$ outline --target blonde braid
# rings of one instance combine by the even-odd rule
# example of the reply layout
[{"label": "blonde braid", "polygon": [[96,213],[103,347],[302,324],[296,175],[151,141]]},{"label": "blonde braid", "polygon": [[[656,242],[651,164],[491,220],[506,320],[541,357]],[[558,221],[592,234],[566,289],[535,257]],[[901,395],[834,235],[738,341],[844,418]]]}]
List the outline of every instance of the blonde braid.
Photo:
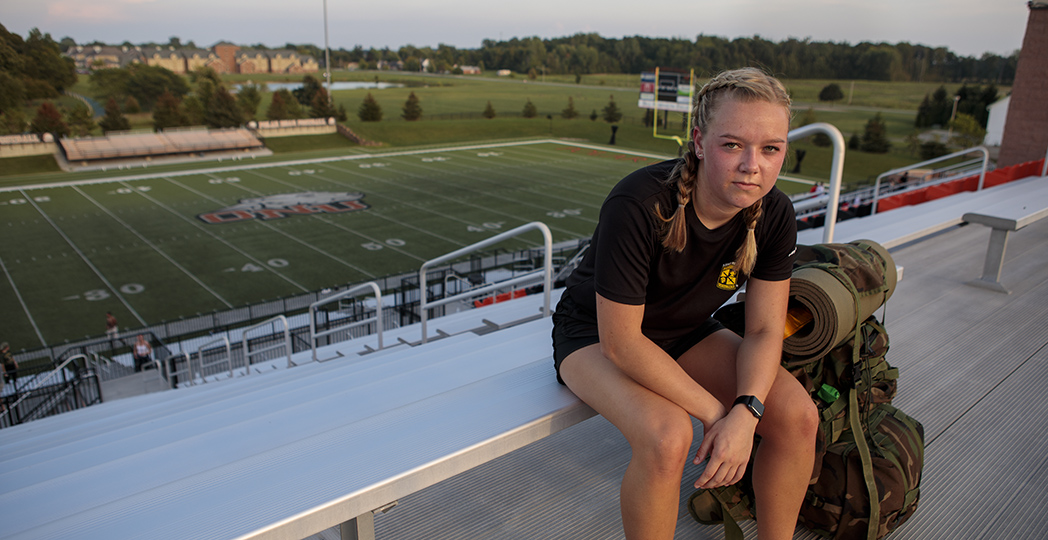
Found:
[{"label": "blonde braid", "polygon": [[686,213],[697,179],[697,173],[699,162],[694,150],[694,142],[689,142],[682,160],[676,164],[669,177],[670,181],[676,181],[678,206],[669,217],[665,217],[661,210],[660,205],[656,202],[655,209],[656,215],[666,226],[662,243],[665,248],[679,252],[683,251],[687,241]]},{"label": "blonde braid", "polygon": [[757,253],[757,244],[755,236],[755,228],[762,214],[762,199],[759,199],[752,205],[744,210],[744,219],[747,232],[743,242],[740,246],[736,253],[736,259],[734,264],[736,272],[741,275],[744,274],[748,276],[752,271],[756,261]]}]

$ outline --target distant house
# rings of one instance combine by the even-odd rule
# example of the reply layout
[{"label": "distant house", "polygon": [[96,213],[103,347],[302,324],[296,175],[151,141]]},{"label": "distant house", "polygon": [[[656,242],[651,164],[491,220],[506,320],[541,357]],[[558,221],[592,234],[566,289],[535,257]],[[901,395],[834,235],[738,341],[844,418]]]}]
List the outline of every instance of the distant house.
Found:
[{"label": "distant house", "polygon": [[140,49],[146,65],[162,67],[178,74],[186,73],[185,59],[180,50],[170,46],[166,47],[157,46]]},{"label": "distant house", "polygon": [[463,74],[468,75],[477,75],[481,74],[482,70],[477,66],[467,66],[457,66],[461,70]]},{"label": "distant house", "polygon": [[983,145],[988,146],[1000,146],[1003,137],[1005,126],[1005,122],[1008,112],[1011,96],[1009,95],[988,106],[989,113],[986,130],[986,134],[984,138]]},{"label": "distant house", "polygon": [[512,75],[512,71],[508,69],[501,69],[497,71],[497,75],[501,77],[511,76]]},{"label": "distant house", "polygon": [[289,49],[272,50],[264,49],[242,49],[238,46],[227,42],[220,42],[210,49],[188,48],[177,48],[169,46],[139,47],[119,47],[97,46],[89,47],[77,46],[68,48],[65,55],[73,59],[79,72],[88,73],[94,69],[123,67],[136,62],[164,68],[179,74],[189,73],[203,67],[209,67],[220,73],[311,73],[319,71],[319,63],[310,55],[304,55]]}]

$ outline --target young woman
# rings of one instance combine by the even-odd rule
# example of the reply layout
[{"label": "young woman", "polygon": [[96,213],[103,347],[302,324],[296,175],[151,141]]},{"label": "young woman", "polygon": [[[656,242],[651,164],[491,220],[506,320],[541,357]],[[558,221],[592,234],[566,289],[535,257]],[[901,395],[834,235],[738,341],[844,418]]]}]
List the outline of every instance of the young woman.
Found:
[{"label": "young woman", "polygon": [[[807,392],[779,365],[796,237],[795,218],[790,200],[774,186],[786,154],[791,102],[781,82],[755,69],[746,68],[719,73],[700,90],[693,114],[695,127],[684,158],[647,167],[628,175],[610,193],[602,207],[589,252],[571,277],[554,317],[554,356],[559,380],[624,433],[633,453],[621,486],[621,513],[627,539],[673,538],[678,513],[680,485],[693,437],[692,416],[703,423],[702,442],[692,463],[709,460],[695,484],[699,488],[714,488],[739,482],[746,469],[755,433],[762,436],[753,471],[759,536],[763,540],[791,538],[813,465],[818,414]],[[711,318],[711,314],[746,282],[746,337],[741,339]]]}]

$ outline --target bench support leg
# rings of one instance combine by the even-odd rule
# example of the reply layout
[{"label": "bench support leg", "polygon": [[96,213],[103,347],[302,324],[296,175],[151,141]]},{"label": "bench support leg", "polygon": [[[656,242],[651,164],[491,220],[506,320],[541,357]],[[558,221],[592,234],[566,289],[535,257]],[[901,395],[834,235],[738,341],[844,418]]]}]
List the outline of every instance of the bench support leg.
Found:
[{"label": "bench support leg", "polygon": [[375,540],[374,521],[374,516],[372,512],[367,512],[359,516],[340,525],[340,530],[341,540]]},{"label": "bench support leg", "polygon": [[1005,229],[992,228],[990,240],[984,265],[983,274],[980,278],[967,282],[971,285],[1009,294],[1011,292],[999,283],[1004,261],[1004,256],[1010,231]]}]

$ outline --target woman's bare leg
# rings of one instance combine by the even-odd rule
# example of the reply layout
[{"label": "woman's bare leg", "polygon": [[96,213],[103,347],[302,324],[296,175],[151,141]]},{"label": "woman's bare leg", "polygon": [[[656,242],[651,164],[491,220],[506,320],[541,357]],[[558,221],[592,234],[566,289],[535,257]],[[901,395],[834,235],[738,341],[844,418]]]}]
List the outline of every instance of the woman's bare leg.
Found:
[{"label": "woman's bare leg", "polygon": [[609,360],[601,354],[599,345],[592,345],[569,355],[562,363],[560,375],[574,393],[619,429],[630,444],[632,455],[621,485],[620,500],[624,532],[627,539],[669,539],[673,537],[677,519],[681,480],[693,437],[693,426],[689,415],[682,408],[645,388],[624,374]]},{"label": "woman's bare leg", "polygon": [[[765,412],[757,428],[761,441],[754,464],[753,477],[758,510],[758,536],[763,540],[789,539],[793,537],[797,518],[814,464],[814,449],[819,415],[810,397],[797,380],[784,369],[780,369],[765,402]],[[741,338],[728,331],[719,331],[707,338],[683,355],[678,362],[698,382],[729,407],[736,397],[735,359]]]}]

